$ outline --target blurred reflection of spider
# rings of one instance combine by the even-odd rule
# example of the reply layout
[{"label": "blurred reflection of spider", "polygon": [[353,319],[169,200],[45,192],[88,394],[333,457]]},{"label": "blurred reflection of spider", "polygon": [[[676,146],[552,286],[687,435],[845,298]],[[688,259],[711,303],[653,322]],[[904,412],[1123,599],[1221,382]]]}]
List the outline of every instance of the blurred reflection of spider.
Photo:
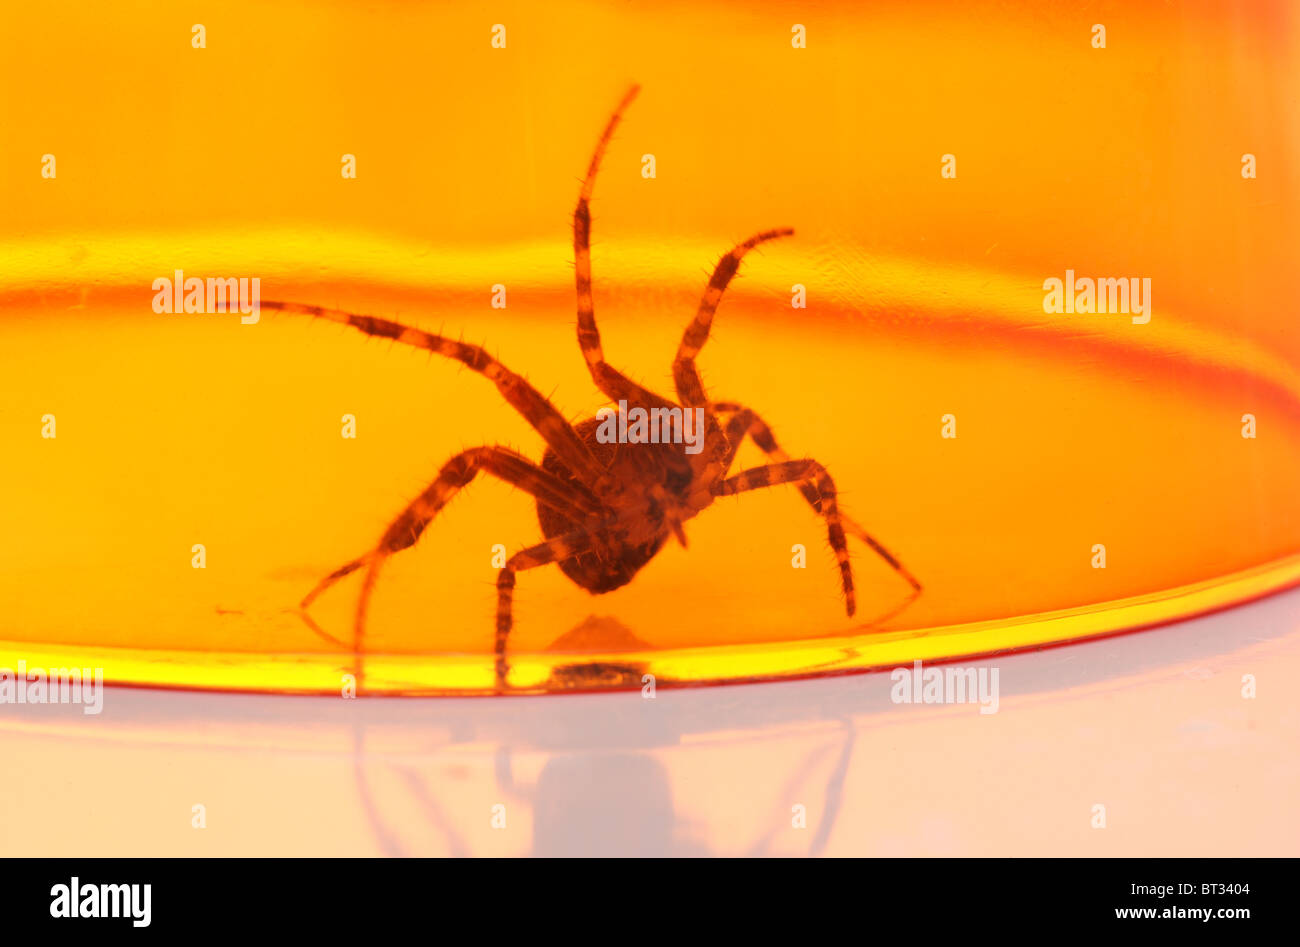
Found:
[{"label": "blurred reflection of spider", "polygon": [[[683,336],[673,366],[677,403],[638,385],[606,362],[594,316],[590,245],[590,200],[600,162],[624,111],[639,90],[628,91],[599,138],[573,216],[578,342],[595,386],[622,409],[661,418],[703,417],[703,440],[688,451],[679,443],[607,443],[597,436],[602,420],[594,417],[573,426],[537,389],[481,348],[377,317],[294,303],[263,301],[261,307],[321,318],[455,359],[488,378],[548,444],[540,465],[500,445],[465,450],[447,462],[431,485],[394,519],[371,550],[328,574],[300,603],[305,610],[329,585],[359,569],[366,569],[353,622],[353,652],[363,655],[366,613],[382,562],[388,557],[413,545],[445,505],[481,471],[495,475],[534,496],[545,541],[516,553],[498,573],[494,658],[495,687],[504,692],[508,682],[507,639],[512,627],[512,602],[517,572],[554,563],[575,583],[595,595],[625,586],[672,536],[686,546],[684,523],[722,497],[787,483],[796,484],[811,507],[826,520],[828,542],[836,557],[848,616],[857,608],[845,530],[867,544],[919,593],[921,586],[896,557],[839,510],[835,485],[825,467],[813,459],[791,459],[780,449],[769,427],[751,410],[736,402],[713,402],[707,397],[696,364],[721,298],[747,252],[762,243],[794,233],[789,229],[766,230],[738,244],[717,263],[694,317]],[[727,476],[745,436],[750,438],[773,462]],[[364,667],[358,658],[357,680],[362,683]]]},{"label": "blurred reflection of spider", "polygon": [[[667,768],[650,752],[598,749],[550,753],[534,785],[524,787],[515,780],[512,747],[499,745],[495,758],[496,792],[502,797],[531,809],[532,839],[530,855],[542,857],[683,857],[723,855],[698,838],[695,827],[676,810]],[[367,756],[363,725],[355,730],[354,767],[362,806],[382,852],[391,856],[431,854],[410,849],[411,827],[385,816],[371,786],[375,775],[388,774],[423,815],[429,829],[443,840],[448,855],[461,857],[478,854],[459,827],[460,822],[413,767],[390,764]],[[823,854],[839,813],[856,734],[851,721],[842,718],[843,733],[836,762],[826,784],[815,831],[810,834],[806,856]],[[791,815],[788,805],[831,748],[823,745],[810,752],[781,788],[775,810],[764,820],[769,828],[741,854],[751,857],[771,855],[773,842],[781,832],[790,831]]]}]

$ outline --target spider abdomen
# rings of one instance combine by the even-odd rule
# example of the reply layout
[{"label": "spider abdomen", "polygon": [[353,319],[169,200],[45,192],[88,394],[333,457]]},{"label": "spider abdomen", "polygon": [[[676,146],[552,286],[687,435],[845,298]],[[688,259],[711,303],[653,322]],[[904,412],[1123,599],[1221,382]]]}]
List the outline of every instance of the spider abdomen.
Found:
[{"label": "spider abdomen", "polygon": [[[681,454],[681,445],[657,444],[626,445],[603,443],[595,435],[601,421],[593,418],[576,425],[575,430],[602,467],[613,472],[624,487],[611,502],[609,513],[623,519],[623,523],[606,528],[592,527],[597,545],[592,551],[558,562],[560,569],[576,584],[594,594],[602,594],[626,585],[659,551],[670,534],[662,510],[649,497],[650,488],[670,480],[662,466],[668,452]],[[584,526],[539,501],[537,505],[539,523],[546,539],[564,535]],[[586,493],[588,487],[577,479],[549,448],[543,456],[541,467]],[[689,478],[689,465],[685,465],[687,482]]]}]

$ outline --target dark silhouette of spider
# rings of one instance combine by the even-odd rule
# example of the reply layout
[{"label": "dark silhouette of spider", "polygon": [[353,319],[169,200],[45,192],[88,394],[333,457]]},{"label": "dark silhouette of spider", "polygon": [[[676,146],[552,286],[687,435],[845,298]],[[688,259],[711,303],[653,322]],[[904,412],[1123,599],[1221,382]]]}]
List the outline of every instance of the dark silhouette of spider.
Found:
[{"label": "dark silhouette of spider", "polygon": [[[920,593],[921,585],[889,551],[839,511],[833,479],[821,464],[811,459],[790,459],[779,447],[770,429],[752,410],[734,402],[709,402],[694,361],[708,337],[716,307],[745,254],[761,243],[794,233],[789,229],[767,230],[737,245],[716,264],[694,319],[685,331],[672,368],[679,405],[636,384],[606,362],[594,316],[590,252],[590,199],[600,162],[623,113],[639,90],[634,85],[625,95],[599,138],[580,192],[573,220],[577,307],[577,338],[595,385],[613,402],[626,402],[629,409],[680,411],[680,417],[702,408],[704,427],[701,449],[689,454],[681,443],[606,443],[597,436],[599,417],[572,426],[534,387],[481,348],[376,317],[289,302],[262,301],[261,307],[325,319],[452,358],[491,380],[505,398],[543,438],[547,446],[540,466],[515,451],[499,446],[474,447],[449,459],[430,486],[391,523],[372,550],[330,573],[301,601],[304,610],[331,584],[365,566],[366,572],[354,615],[354,654],[363,655],[365,616],[381,565],[387,557],[413,545],[441,509],[480,472],[488,472],[534,496],[545,541],[514,554],[499,572],[495,646],[495,690],[507,690],[507,639],[512,626],[512,597],[518,571],[555,563],[576,584],[596,595],[625,586],[673,535],[685,547],[684,524],[719,498],[784,483],[796,484],[811,507],[825,519],[829,543],[837,559],[848,616],[855,613],[855,596],[845,528],[877,553],[913,587],[909,603]],[[726,476],[746,435],[774,462]]]}]

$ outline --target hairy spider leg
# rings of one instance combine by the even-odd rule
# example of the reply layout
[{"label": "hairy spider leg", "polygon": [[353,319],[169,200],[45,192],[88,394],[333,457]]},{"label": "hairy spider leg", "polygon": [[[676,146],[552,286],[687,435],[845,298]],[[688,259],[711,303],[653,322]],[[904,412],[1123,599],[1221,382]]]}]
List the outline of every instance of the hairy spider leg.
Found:
[{"label": "hairy spider leg", "polygon": [[[720,414],[731,414],[725,429],[729,449],[724,468],[729,469],[740,446],[744,435],[748,435],[767,456],[778,462],[787,462],[791,457],[779,447],[770,427],[749,408],[734,402],[714,402],[713,409]],[[847,532],[866,544],[914,589],[909,602],[923,589],[920,583],[900,560],[848,515],[841,512],[841,520]],[[800,491],[816,512],[821,513],[821,498],[814,483],[799,484]]]},{"label": "hairy spider leg", "polygon": [[603,466],[598,463],[573,427],[553,405],[524,378],[509,370],[482,347],[453,340],[382,318],[316,306],[274,301],[262,301],[262,307],[294,314],[300,314],[348,325],[370,336],[386,338],[455,359],[494,382],[503,396],[543,438],[546,443],[580,481],[598,495],[610,490],[611,479]]},{"label": "hairy spider leg", "polygon": [[612,115],[598,141],[590,161],[573,216],[573,235],[578,341],[592,378],[598,389],[613,401],[625,400],[632,404],[656,403],[660,400],[607,363],[604,358],[600,335],[594,318],[590,242],[591,223],[590,200],[601,161],[624,112],[639,92],[639,86],[632,85]]},{"label": "hairy spider leg", "polygon": [[509,668],[506,659],[506,643],[513,624],[512,605],[516,572],[570,559],[592,550],[596,544],[596,533],[590,528],[580,528],[527,548],[513,555],[499,573],[497,582],[498,598],[494,649],[496,690],[504,691]]},{"label": "hairy spider leg", "polygon": [[[480,447],[463,452],[451,458],[441,469],[437,477],[388,527],[374,549],[325,577],[301,602],[304,609],[322,592],[339,579],[364,566],[367,570],[357,602],[354,619],[353,652],[359,656],[364,652],[365,621],[369,602],[382,560],[414,544],[442,508],[481,471],[489,473],[528,492],[542,502],[580,523],[585,519],[603,519],[603,509],[593,497],[536,466],[525,457],[503,447]],[[358,684],[363,680],[363,668],[358,657]]]},{"label": "hairy spider leg", "polygon": [[855,613],[856,603],[850,561],[841,517],[838,508],[834,484],[829,474],[822,465],[813,460],[804,459],[778,463],[749,469],[715,484],[712,491],[716,496],[723,497],[785,483],[815,483],[820,500],[820,512],[827,522],[828,540],[838,562],[846,604],[847,615],[851,616]]},{"label": "hairy spider leg", "polygon": [[719,260],[702,297],[695,318],[685,331],[673,364],[673,374],[679,401],[685,407],[710,407],[695,363],[695,359],[708,338],[714,314],[725,290],[737,271],[744,255],[760,243],[793,234],[793,229],[783,228],[762,232],[737,245]]},{"label": "hairy spider leg", "polygon": [[[481,447],[457,455],[443,467],[437,480],[402,515],[407,516],[443,479],[449,468],[463,460],[473,466],[466,484],[479,469],[493,474],[506,482],[521,488],[545,504],[575,520],[582,520],[585,514],[601,518],[604,509],[598,503],[571,484],[547,472],[522,455],[503,447]],[[299,604],[305,610],[327,588],[367,563],[374,554],[374,550],[345,564],[323,578]]]}]

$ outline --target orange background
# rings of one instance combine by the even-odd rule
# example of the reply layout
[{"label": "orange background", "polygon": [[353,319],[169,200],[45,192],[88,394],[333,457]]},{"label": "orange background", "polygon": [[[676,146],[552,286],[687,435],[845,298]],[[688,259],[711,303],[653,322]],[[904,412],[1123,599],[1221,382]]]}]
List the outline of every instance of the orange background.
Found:
[{"label": "orange background", "polygon": [[[0,444],[0,591],[9,642],[149,650],[119,664],[121,680],[160,680],[159,655],[192,649],[294,655],[335,652],[287,611],[321,574],[364,550],[455,450],[500,441],[540,457],[540,440],[472,374],[330,327],[266,314],[256,327],[229,316],[155,316],[150,281],[167,274],[261,277],[264,296],[350,307],[481,340],[577,418],[600,406],[574,343],[568,217],[596,134],[629,81],[645,89],[615,139],[595,192],[596,305],[608,357],[642,382],[667,391],[671,356],[716,257],[738,239],[771,226],[794,225],[797,236],[749,257],[701,361],[711,392],[756,407],[791,454],[817,457],[834,472],[847,508],[919,575],[927,593],[875,638],[907,650],[928,630],[1105,604],[1261,567],[1252,595],[1292,577],[1266,570],[1300,551],[1294,277],[1297,267],[1297,34],[1293,8],[1281,4],[902,5],[594,5],[234,4],[223,6],[49,4],[0,12]],[[906,589],[866,550],[857,549],[861,613],[845,620],[822,527],[789,489],[722,502],[688,525],[691,549],[667,548],[629,588],[594,601],[552,569],[521,575],[514,648],[538,654],[595,615],[594,647],[631,642],[644,653],[866,635]],[[492,544],[518,548],[539,536],[527,496],[481,482],[385,571],[372,613],[374,647],[398,655],[484,654],[491,643]],[[1154,319],[1043,314],[1043,279],[1080,274],[1151,278]],[[354,582],[322,599],[317,619],[331,634],[347,637]],[[747,656],[732,665],[754,673],[789,670],[794,659]],[[241,683],[284,687],[287,667],[258,665]],[[492,284],[509,286],[508,310],[489,308]],[[789,309],[792,284],[808,286],[809,309]],[[809,547],[809,569],[790,569],[792,544]],[[343,413],[358,417],[357,441],[338,437]],[[808,49],[790,48],[791,23],[807,25]],[[195,542],[209,547],[208,569],[189,568]],[[1108,569],[1090,568],[1092,544],[1107,544]],[[1241,179],[1242,153],[1257,155],[1259,178]],[[1258,416],[1259,439],[1239,437],[1245,412]],[[58,439],[39,438],[43,414],[58,416]],[[357,155],[358,179],[340,178],[341,155]],[[938,437],[945,413],[958,417],[958,439]],[[1107,49],[1091,48],[1091,24],[1107,25]],[[207,49],[190,47],[192,23],[207,26]],[[507,25],[507,49],[490,47],[492,24]],[[941,155],[956,155],[957,179],[940,178]],[[57,179],[39,176],[44,153],[57,156]],[[657,178],[640,176],[645,153],[656,155]]]}]

